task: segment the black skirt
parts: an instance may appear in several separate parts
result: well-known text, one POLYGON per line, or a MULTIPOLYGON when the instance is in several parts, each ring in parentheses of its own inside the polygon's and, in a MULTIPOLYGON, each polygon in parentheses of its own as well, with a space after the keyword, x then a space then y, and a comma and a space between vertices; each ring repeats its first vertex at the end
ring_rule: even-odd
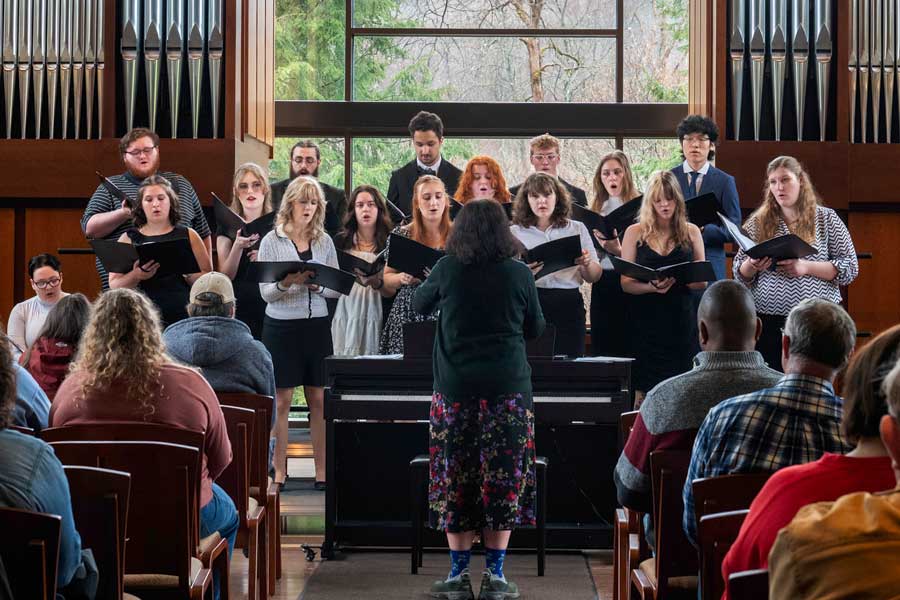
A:
POLYGON ((558 355, 566 355, 571 358, 584 356, 585 350, 586 322, 583 298, 578 288, 566 289, 558 289, 538 288, 538 295, 544 317, 547 323, 553 325, 556 330, 554 353, 558 355))
POLYGON ((333 347, 330 324, 330 319, 326 317, 304 319, 282 320, 265 316, 262 331, 262 340, 272 357, 277 388, 289 388, 301 385, 319 387, 323 387, 325 383, 324 359, 333 354, 333 347))
POLYGON ((591 351, 594 356, 603 356, 626 357, 630 356, 630 331, 627 316, 628 295, 622 290, 620 276, 617 272, 610 270, 604 270, 603 277, 592 285, 591 294, 590 318, 591 328, 591 351))

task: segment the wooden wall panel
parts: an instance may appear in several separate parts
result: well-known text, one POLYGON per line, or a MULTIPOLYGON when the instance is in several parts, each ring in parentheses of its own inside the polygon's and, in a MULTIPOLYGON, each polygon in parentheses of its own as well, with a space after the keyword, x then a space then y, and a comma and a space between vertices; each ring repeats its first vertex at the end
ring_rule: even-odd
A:
POLYGON ((270 146, 273 153, 275 142, 274 90, 275 68, 275 48, 274 44, 275 34, 275 0, 266 0, 267 17, 265 22, 266 34, 264 38, 264 47, 266 67, 265 73, 265 88, 264 103, 266 115, 265 134, 263 141, 270 146))
POLYGON ((15 260, 15 210, 11 208, 2 208, 0 212, 0 320, 2 320, 2 329, 5 333, 9 314, 14 304, 14 271, 16 267, 15 260))
POLYGON ((872 252, 874 258, 860 261, 860 275, 848 289, 849 311, 857 323, 858 329, 870 331, 874 334, 900 322, 900 253, 896 251, 900 236, 900 213, 859 213, 851 212, 849 216, 849 228, 858 252, 872 252))
POLYGON ((257 90, 258 84, 258 45, 250 41, 254 39, 259 40, 257 27, 258 15, 257 2, 250 0, 247 5, 247 20, 246 29, 248 33, 247 40, 247 59, 246 70, 247 104, 245 108, 247 115, 247 134, 259 139, 258 122, 259 103, 257 90))
MULTIPOLYGON (((83 212, 81 208, 30 208, 25 210, 24 253, 23 270, 30 256, 45 252, 56 254, 59 247, 85 248, 89 246, 81 230, 80 222, 83 212)), ((92 300, 100 293, 100 282, 96 270, 93 255, 66 255, 59 257, 63 263, 64 282, 63 289, 68 292, 81 292, 92 300)), ((35 295, 27 278, 21 290, 24 299, 35 295)))

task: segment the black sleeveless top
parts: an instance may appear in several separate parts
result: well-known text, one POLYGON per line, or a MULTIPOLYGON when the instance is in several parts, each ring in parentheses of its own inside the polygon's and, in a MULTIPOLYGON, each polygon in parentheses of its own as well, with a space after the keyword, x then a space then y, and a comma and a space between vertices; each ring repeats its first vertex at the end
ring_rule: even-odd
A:
MULTIPOLYGON (((140 283, 138 288, 153 301, 159 310, 164 327, 187 317, 186 307, 189 302, 190 287, 182 275, 175 274, 155 276, 140 283)), ((157 242, 189 238, 188 228, 177 224, 170 232, 160 235, 144 235, 134 227, 126 232, 134 245, 138 245, 149 242, 157 242)))
MULTIPOLYGON (((266 302, 262 299, 258 282, 250 276, 250 266, 252 262, 248 255, 249 249, 241 250, 241 256, 237 270, 233 279, 233 285, 236 301, 236 307, 235 318, 243 322, 249 327, 254 338, 261 341, 263 319, 265 318, 266 302)), ((234 243, 235 237, 235 232, 228 234, 222 233, 234 243)))

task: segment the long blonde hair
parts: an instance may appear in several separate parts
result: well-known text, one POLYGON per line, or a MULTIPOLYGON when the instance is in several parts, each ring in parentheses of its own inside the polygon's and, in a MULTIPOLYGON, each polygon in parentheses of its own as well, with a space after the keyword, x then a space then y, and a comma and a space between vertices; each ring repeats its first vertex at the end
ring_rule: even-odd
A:
POLYGON ((654 204, 660 198, 667 198, 675 202, 676 206, 672 218, 672 237, 675 247, 680 246, 687 247, 691 245, 685 202, 678 182, 674 174, 667 170, 654 172, 650 177, 638 217, 640 242, 647 243, 653 238, 661 241, 654 204))
POLYGON ((83 372, 85 376, 81 391, 84 400, 97 392, 117 393, 116 399, 109 401, 137 402, 146 411, 145 418, 156 412, 152 398, 163 392, 159 371, 166 364, 173 362, 165 352, 158 313, 151 301, 140 292, 123 288, 108 291, 101 295, 95 303, 93 313, 82 338, 76 358, 70 369, 71 373, 83 372))
POLYGON ((434 183, 440 184, 441 188, 444 192, 444 209, 439 227, 439 231, 441 238, 441 246, 442 248, 445 244, 451 228, 451 222, 449 216, 449 199, 443 181, 437 177, 432 175, 422 175, 414 184, 412 196, 412 221, 409 226, 410 237, 414 240, 421 243, 426 243, 425 226, 419 206, 419 196, 421 189, 425 184, 434 183))
POLYGON ((306 232, 311 240, 317 240, 325 234, 324 226, 325 212, 325 202, 324 194, 320 185, 313 177, 301 176, 294 179, 286 188, 276 220, 276 227, 281 226, 287 235, 293 232, 293 209, 296 202, 303 200, 317 200, 316 211, 311 222, 307 228, 306 232))
POLYGON ((238 186, 245 175, 249 173, 258 179, 262 185, 264 196, 262 215, 270 213, 272 209, 271 190, 266 172, 259 164, 248 162, 239 166, 234 173, 232 185, 232 195, 231 208, 239 215, 243 218, 245 217, 243 207, 239 199, 238 186))
POLYGON ((796 209, 799 214, 799 220, 788 230, 811 244, 815 244, 816 234, 816 206, 821 203, 808 175, 797 159, 790 156, 779 156, 772 160, 767 167, 762 204, 747 218, 747 223, 756 220, 756 241, 766 240, 776 236, 780 219, 784 220, 782 210, 769 188, 768 179, 775 170, 783 168, 795 175, 799 179, 800 189, 796 205, 796 209))
POLYGON ((614 160, 619 162, 623 171, 621 199, 623 203, 627 202, 635 198, 639 195, 633 180, 633 176, 630 162, 626 154, 620 150, 615 150, 605 154, 601 157, 593 179, 594 197, 590 209, 596 212, 600 212, 604 203, 611 197, 603 184, 601 174, 605 163, 614 160))

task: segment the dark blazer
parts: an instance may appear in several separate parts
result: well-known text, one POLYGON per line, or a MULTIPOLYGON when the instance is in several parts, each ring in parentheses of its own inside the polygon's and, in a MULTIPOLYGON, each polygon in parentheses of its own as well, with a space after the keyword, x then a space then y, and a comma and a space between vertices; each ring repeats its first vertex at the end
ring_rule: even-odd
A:
MULTIPOLYGON (((559 181, 566 187, 572 197, 572 201, 584 207, 587 207, 587 200, 585 191, 567 182, 559 176, 559 181)), ((522 184, 511 187, 509 190, 514 200, 522 184)))
MULTIPOLYGON (((686 200, 701 194, 714 192, 721 205, 723 214, 735 224, 741 225, 741 214, 738 195, 734 177, 725 172, 710 165, 709 172, 702 178, 701 187, 698 194, 688 188, 688 177, 684 172, 682 162, 671 170, 678 180, 686 200)), ((724 244, 732 241, 728 233, 722 225, 710 224, 704 227, 702 235, 706 252, 706 259, 711 262, 718 279, 725 279, 725 255, 724 244)))
MULTIPOLYGON (((344 190, 319 182, 324 192, 326 203, 325 221, 324 226, 329 235, 333 236, 341 230, 346 208, 346 196, 344 190)), ((291 179, 285 179, 271 185, 271 196, 273 208, 276 212, 279 208, 285 191, 291 179)))
MULTIPOLYGON (((411 214, 411 203, 414 184, 418 178, 417 162, 415 159, 402 167, 392 172, 388 190, 387 198, 407 215, 411 214)), ((462 172, 445 158, 443 156, 437 175, 444 182, 447 193, 452 196, 458 186, 462 172)))

